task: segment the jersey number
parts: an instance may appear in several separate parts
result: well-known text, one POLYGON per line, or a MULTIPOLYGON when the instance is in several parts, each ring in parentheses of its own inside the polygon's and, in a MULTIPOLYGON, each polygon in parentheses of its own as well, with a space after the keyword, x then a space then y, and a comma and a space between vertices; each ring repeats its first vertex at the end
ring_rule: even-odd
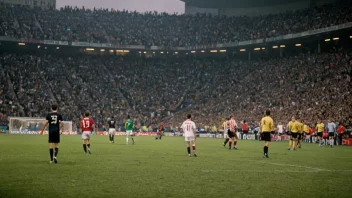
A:
POLYGON ((90 122, 88 121, 82 121, 83 128, 89 128, 90 126, 90 122))
POLYGON ((186 131, 191 131, 191 125, 186 125, 186 131))
POLYGON ((51 118, 52 122, 51 120, 51 124, 57 124, 57 116, 56 115, 52 115, 51 118))

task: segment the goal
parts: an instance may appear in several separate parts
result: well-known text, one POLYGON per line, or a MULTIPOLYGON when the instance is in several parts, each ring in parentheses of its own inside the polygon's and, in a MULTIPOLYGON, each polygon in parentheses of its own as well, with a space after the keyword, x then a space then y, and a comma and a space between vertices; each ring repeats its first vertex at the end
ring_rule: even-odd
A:
MULTIPOLYGON (((10 117, 9 126, 9 133, 12 134, 38 134, 41 130, 46 120, 45 118, 22 117, 21 117, 10 117)), ((63 121, 64 127, 63 134, 73 134, 72 127, 72 121, 63 121)), ((44 134, 47 134, 47 128, 44 132, 44 134)))

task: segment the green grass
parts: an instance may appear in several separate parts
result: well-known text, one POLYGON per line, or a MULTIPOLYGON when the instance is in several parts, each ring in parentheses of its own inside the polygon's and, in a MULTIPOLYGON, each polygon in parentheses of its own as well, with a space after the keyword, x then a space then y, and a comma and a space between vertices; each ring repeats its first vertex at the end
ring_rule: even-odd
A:
POLYGON ((115 145, 108 143, 108 136, 93 136, 91 143, 93 155, 84 156, 80 136, 61 136, 61 141, 58 159, 59 164, 49 164, 49 156, 47 140, 47 136, 31 135, 0 135, 0 197, 169 197, 272 197, 350 197, 352 191, 350 187, 352 180, 352 147, 319 147, 315 144, 304 144, 302 149, 295 151, 287 151, 287 142, 271 142, 269 153, 270 159, 262 159, 263 142, 253 141, 239 141, 238 146, 240 150, 228 150, 221 146, 222 139, 209 139, 203 138, 197 139, 197 150, 199 157, 188 158, 183 137, 164 137, 162 141, 157 141, 152 137, 136 137, 137 145, 125 145, 125 137, 117 137, 115 145))

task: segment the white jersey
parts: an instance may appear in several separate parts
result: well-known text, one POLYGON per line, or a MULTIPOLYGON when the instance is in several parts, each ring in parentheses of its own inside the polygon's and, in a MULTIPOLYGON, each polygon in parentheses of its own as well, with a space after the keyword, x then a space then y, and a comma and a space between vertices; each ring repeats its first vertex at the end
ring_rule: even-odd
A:
POLYGON ((185 138, 186 137, 194 137, 194 132, 196 132, 196 126, 194 122, 189 119, 185 120, 187 121, 184 121, 181 127, 183 130, 185 138))
POLYGON ((283 125, 277 125, 277 129, 278 133, 283 133, 283 125))

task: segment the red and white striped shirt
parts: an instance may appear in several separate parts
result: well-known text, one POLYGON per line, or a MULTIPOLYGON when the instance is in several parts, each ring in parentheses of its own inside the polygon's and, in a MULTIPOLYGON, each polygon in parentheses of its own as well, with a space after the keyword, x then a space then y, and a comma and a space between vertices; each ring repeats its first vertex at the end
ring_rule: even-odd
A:
POLYGON ((233 132, 235 132, 236 127, 237 129, 237 124, 235 120, 234 119, 230 119, 229 123, 230 127, 229 125, 230 129, 230 131, 233 132))

